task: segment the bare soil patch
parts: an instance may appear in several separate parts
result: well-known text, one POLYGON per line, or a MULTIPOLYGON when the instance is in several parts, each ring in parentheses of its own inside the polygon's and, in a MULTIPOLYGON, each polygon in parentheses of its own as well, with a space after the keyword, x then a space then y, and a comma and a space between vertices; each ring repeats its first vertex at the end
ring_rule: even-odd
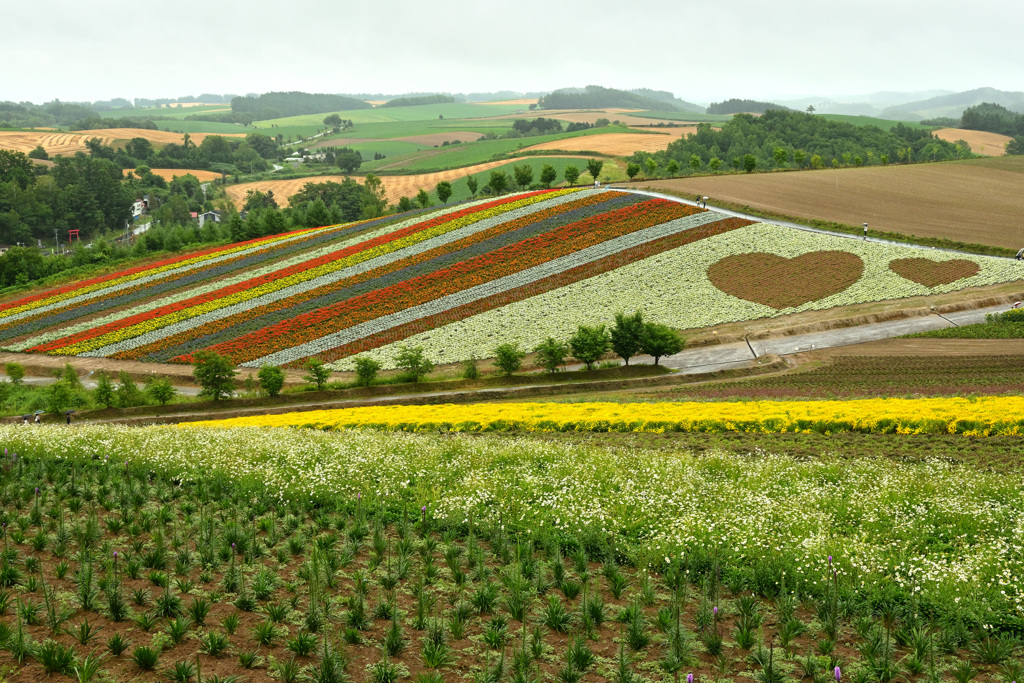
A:
POLYGON ((890 269, 905 279, 930 287, 947 284, 963 278, 975 275, 979 270, 979 266, 971 261, 959 259, 942 262, 937 262, 922 258, 894 259, 890 264, 890 269))
POLYGON ((864 263, 858 256, 844 251, 817 251, 790 259, 767 253, 754 253, 729 256, 711 265, 708 269, 709 280, 721 291, 742 299, 769 306, 778 310, 799 305, 841 292, 857 281, 863 273, 864 263))
POLYGON ((1024 193, 1020 192, 1020 178, 992 160, 984 160, 812 171, 705 176, 642 182, 641 187, 692 197, 699 194, 752 209, 804 219, 830 221, 856 226, 866 221, 872 229, 920 237, 933 237, 1017 249, 1024 245, 1024 193))
POLYGON ((653 152, 665 149, 677 136, 662 134, 625 133, 608 133, 610 134, 593 135, 557 140, 530 146, 524 149, 532 151, 541 150, 589 151, 620 156, 628 156, 637 151, 653 152))
POLYGON ((1004 156, 1006 144, 1013 138, 1007 136, 991 132, 949 128, 934 131, 933 135, 945 141, 952 142, 963 140, 967 142, 973 153, 989 156, 1004 156))
POLYGON ((220 174, 208 170, 192 169, 151 169, 152 173, 161 177, 169 181, 176 177, 181 177, 188 174, 195 176, 200 182, 206 182, 221 178, 220 174))

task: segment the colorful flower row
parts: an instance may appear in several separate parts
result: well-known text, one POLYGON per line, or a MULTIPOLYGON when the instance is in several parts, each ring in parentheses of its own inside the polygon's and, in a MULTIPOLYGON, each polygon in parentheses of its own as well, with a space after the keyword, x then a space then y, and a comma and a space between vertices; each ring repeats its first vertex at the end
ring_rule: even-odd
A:
MULTIPOLYGON (((474 356, 482 358, 491 356, 499 338, 531 349, 549 336, 566 339, 580 326, 612 321, 615 312, 641 310, 646 319, 681 329, 699 328, 725 323, 776 317, 798 312, 956 291, 963 289, 1019 280, 1024 272, 1013 259, 948 253, 929 249, 873 243, 763 223, 758 223, 699 241, 549 292, 424 331, 365 353, 387 367, 395 367, 394 360, 401 344, 420 346, 434 362, 453 362, 474 356), (823 249, 852 252, 865 262, 862 278, 842 292, 792 308, 779 310, 732 296, 717 289, 706 275, 710 265, 732 255, 760 252, 791 258, 823 249), (980 265, 977 275, 930 288, 906 279, 889 270, 891 260, 919 256, 940 262, 954 259, 968 259, 980 265)), ((338 362, 338 369, 350 369, 351 363, 338 362)))
MULTIPOLYGON (((429 318, 516 290, 620 253, 643 243, 658 240, 673 232, 713 222, 716 216, 707 212, 681 219, 662 221, 667 216, 656 216, 654 210, 647 217, 654 226, 630 231, 625 234, 585 246, 582 239, 568 240, 563 254, 553 250, 549 244, 538 252, 525 252, 517 258, 514 253, 505 264, 491 253, 474 264, 462 264, 446 273, 437 274, 438 283, 421 282, 419 291, 404 283, 388 298, 377 293, 368 298, 374 315, 366 315, 364 311, 342 311, 334 321, 324 315, 314 333, 336 324, 338 331, 302 342, 300 330, 291 339, 300 342, 261 357, 244 361, 242 365, 287 364, 307 356, 330 357, 336 348, 407 325, 423 318, 429 318), (509 266, 524 265, 531 261, 537 264, 508 272, 509 266), (499 273, 488 272, 495 263, 499 264, 499 273)), ((254 345, 261 342, 257 335, 252 335, 254 345)))
MULTIPOLYGON (((692 211, 689 207, 661 200, 650 200, 572 224, 462 262, 453 266, 308 313, 295 317, 271 327, 210 348, 241 363, 313 341, 340 330, 429 301, 465 290, 621 235, 671 220, 692 211)), ((192 362, 189 357, 179 357, 177 362, 192 362)))
POLYGON ((190 423, 188 427, 305 427, 336 430, 369 428, 394 431, 457 432, 502 431, 546 432, 685 432, 834 433, 845 432, 915 434, 956 434, 968 436, 1021 435, 1024 431, 1024 396, 1003 396, 974 398, 881 399, 838 401, 767 401, 655 403, 630 404, 608 403, 519 403, 386 406, 267 415, 190 423))
POLYGON ((517 220, 507 220, 488 226, 492 221, 484 221, 413 246, 345 270, 347 276, 288 296, 261 297, 272 301, 258 306, 256 300, 249 302, 251 306, 231 315, 193 326, 177 334, 166 336, 154 342, 115 354, 117 358, 163 361, 278 323, 288 318, 434 271, 579 219, 599 214, 617 206, 640 201, 639 197, 622 194, 586 193, 568 202, 543 203, 545 209, 526 214, 517 220))
MULTIPOLYGON (((198 296, 285 268, 297 266, 306 261, 324 256, 344 247, 394 231, 423 220, 423 214, 400 220, 388 217, 352 224, 352 231, 347 228, 310 240, 306 245, 313 250, 299 250, 297 254, 290 256, 283 252, 269 263, 264 265, 244 263, 241 272, 210 282, 195 284, 195 276, 180 279, 182 290, 171 295, 153 299, 154 293, 148 292, 145 301, 135 306, 117 309, 99 318, 56 329, 13 343, 8 343, 5 348, 16 351, 24 351, 33 347, 146 312, 180 301, 183 297, 198 296)), ((449 207, 430 213, 437 215, 458 211, 461 207, 449 207)))
POLYGON ((74 355, 97 350, 157 329, 235 304, 243 303, 260 296, 340 270, 348 266, 389 253, 466 223, 501 213, 508 209, 543 201, 544 197, 538 194, 524 198, 513 198, 485 205, 482 210, 473 208, 460 211, 450 221, 443 217, 417 223, 401 230, 389 232, 374 239, 366 240, 315 259, 307 260, 291 268, 279 270, 201 295, 190 298, 100 327, 93 328, 68 338, 59 339, 43 346, 33 347, 30 351, 74 355))

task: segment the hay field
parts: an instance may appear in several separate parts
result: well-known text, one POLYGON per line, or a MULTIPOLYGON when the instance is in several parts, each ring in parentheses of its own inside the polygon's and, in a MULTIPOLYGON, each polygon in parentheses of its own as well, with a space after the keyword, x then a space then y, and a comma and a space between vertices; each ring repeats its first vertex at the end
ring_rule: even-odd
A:
POLYGON ((1004 156, 1006 144, 1013 138, 1008 136, 990 132, 950 128, 946 128, 932 132, 936 137, 949 142, 954 142, 961 139, 968 143, 973 153, 989 156, 1004 156))
POLYGON ((165 180, 170 181, 176 176, 181 177, 188 174, 195 176, 201 182, 208 182, 221 178, 220 174, 208 170, 190 169, 150 169, 153 174, 164 178, 165 180))
MULTIPOLYGON (((184 135, 167 131, 127 128, 117 128, 68 132, 46 130, 30 131, 0 131, 0 148, 15 151, 28 152, 40 145, 51 155, 72 155, 77 152, 87 150, 86 141, 91 138, 99 138, 105 145, 110 145, 120 140, 125 141, 137 137, 144 138, 158 146, 170 143, 182 143, 184 135)), ((208 134, 195 133, 190 135, 190 140, 199 145, 208 134)), ((225 137, 244 137, 244 134, 224 134, 225 137)))
MULTIPOLYGON (((412 175, 381 176, 386 198, 391 203, 397 202, 401 196, 413 197, 422 189, 433 191, 437 183, 444 181, 454 182, 467 176, 525 160, 535 160, 539 157, 517 157, 444 171, 412 175)), ((284 180, 266 180, 227 186, 225 190, 229 198, 240 208, 244 203, 247 191, 251 189, 262 191, 272 190, 278 203, 282 208, 288 205, 287 198, 296 193, 307 183, 341 182, 347 177, 342 175, 326 175, 284 180)), ((350 176, 362 184, 363 176, 350 176)))
POLYGON ((527 147, 524 150, 534 151, 541 150, 591 151, 620 156, 628 156, 637 151, 654 152, 663 150, 679 136, 666 134, 622 133, 611 133, 556 140, 527 147))
POLYGON ((1020 192, 1024 169, 1010 157, 1000 159, 797 172, 708 176, 638 183, 633 185, 689 196, 707 195, 711 204, 722 201, 799 218, 833 221, 855 226, 867 221, 872 229, 922 237, 938 237, 1015 249, 1024 246, 1024 195, 1020 192))

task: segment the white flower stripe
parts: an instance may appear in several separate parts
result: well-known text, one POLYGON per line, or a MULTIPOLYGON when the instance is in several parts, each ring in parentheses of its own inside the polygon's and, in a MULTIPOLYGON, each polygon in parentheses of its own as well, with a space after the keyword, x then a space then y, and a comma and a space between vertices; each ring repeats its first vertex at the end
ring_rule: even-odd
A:
POLYGON ((606 257, 624 250, 683 231, 721 220, 721 215, 711 212, 702 213, 671 221, 602 242, 511 275, 505 276, 459 292, 351 327, 310 342, 293 347, 241 364, 244 367, 258 367, 264 364, 280 365, 325 351, 376 333, 513 289, 606 257))

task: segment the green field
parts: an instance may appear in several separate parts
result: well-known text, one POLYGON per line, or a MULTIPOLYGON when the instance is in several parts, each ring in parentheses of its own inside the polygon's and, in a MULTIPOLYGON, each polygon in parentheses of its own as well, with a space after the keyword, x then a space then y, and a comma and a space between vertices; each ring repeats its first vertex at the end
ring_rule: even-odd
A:
POLYGON ((254 128, 228 123, 200 121, 192 121, 176 120, 174 121, 156 121, 158 128, 162 130, 167 130, 177 132, 188 133, 231 134, 255 132, 254 128))
POLYGON ((213 104, 190 107, 182 107, 137 109, 103 112, 102 116, 116 118, 122 116, 127 116, 143 118, 150 118, 154 121, 160 119, 183 119, 188 116, 201 114, 231 112, 230 104, 213 104))
POLYGON ((519 106, 499 105, 487 105, 467 103, 452 103, 446 104, 353 110, 286 117, 255 122, 256 127, 285 126, 316 126, 323 127, 323 119, 330 113, 336 113, 343 119, 352 120, 355 124, 366 123, 381 123, 457 119, 485 118, 510 114, 525 108, 519 106))
POLYGON ((499 135, 511 128, 512 120, 504 119, 467 120, 459 119, 450 119, 438 120, 378 122, 356 123, 353 128, 339 134, 327 136, 325 139, 335 140, 352 138, 361 139, 372 138, 383 139, 414 136, 451 131, 471 131, 482 135, 489 132, 499 135))
POLYGON ((458 168, 491 161, 496 155, 515 154, 518 150, 535 145, 558 140, 593 135, 598 135, 611 133, 636 132, 625 128, 615 127, 604 128, 545 136, 480 141, 467 144, 444 147, 410 155, 400 159, 388 159, 363 164, 361 170, 371 171, 376 170, 389 171, 420 172, 458 168))
POLYGON ((889 130, 899 124, 902 124, 913 129, 930 130, 934 130, 935 126, 924 126, 918 122, 906 121, 898 121, 866 116, 859 116, 832 114, 815 114, 816 117, 828 120, 852 124, 858 126, 875 126, 884 130, 889 130))
POLYGON ((668 111, 648 111, 631 113, 633 116, 684 122, 700 122, 723 123, 731 119, 733 115, 705 114, 696 114, 668 111))

